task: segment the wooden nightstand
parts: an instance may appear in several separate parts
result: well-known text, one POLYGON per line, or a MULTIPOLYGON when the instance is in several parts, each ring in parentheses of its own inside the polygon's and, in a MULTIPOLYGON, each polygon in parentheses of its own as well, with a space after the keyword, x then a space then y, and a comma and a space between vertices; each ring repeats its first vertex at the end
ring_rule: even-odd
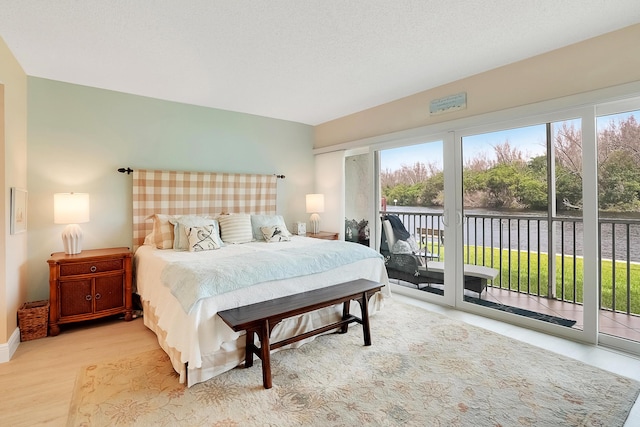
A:
POLYGON ((317 233, 307 232, 305 236, 309 237, 327 240, 338 240, 339 236, 339 233, 329 232, 324 231, 320 231, 317 233))
POLYGON ((63 252, 53 253, 48 261, 50 275, 49 279, 50 289, 49 335, 54 336, 60 333, 60 324, 83 321, 123 313, 126 321, 132 320, 132 270, 131 253, 128 247, 86 250, 74 255, 68 255, 63 252))

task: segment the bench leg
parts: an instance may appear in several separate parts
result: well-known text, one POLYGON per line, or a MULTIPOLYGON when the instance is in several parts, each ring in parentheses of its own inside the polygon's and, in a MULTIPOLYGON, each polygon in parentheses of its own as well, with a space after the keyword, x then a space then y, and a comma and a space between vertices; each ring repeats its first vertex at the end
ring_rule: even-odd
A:
POLYGON ((259 332, 259 337, 261 344, 261 357, 262 363, 263 381, 263 385, 265 389, 270 389, 272 386, 272 382, 270 360, 270 343, 269 339, 270 331, 269 324, 268 320, 265 320, 259 332))
POLYGON ((245 368, 249 368, 249 367, 253 366, 253 358, 255 345, 254 342, 254 336, 255 332, 252 330, 248 330, 246 333, 246 343, 245 364, 245 368))
POLYGON ((367 292, 364 292, 360 300, 358 300, 360 304, 362 313, 361 319, 362 321, 364 340, 364 346, 371 346, 371 338, 369 321, 368 308, 368 297, 367 292))
MULTIPOLYGON (((349 300, 350 301, 345 301, 343 304, 343 311, 342 320, 345 320, 349 317, 350 313, 350 305, 351 301, 349 300)), ((343 334, 348 332, 348 323, 346 323, 341 326, 339 333, 343 334)))

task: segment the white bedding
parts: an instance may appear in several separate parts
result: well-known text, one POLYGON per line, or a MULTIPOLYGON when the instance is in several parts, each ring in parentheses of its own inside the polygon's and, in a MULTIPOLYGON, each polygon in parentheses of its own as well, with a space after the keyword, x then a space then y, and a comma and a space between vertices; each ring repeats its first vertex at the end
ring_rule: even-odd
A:
MULTIPOLYGON (((182 252, 171 250, 158 250, 151 246, 142 246, 136 251, 134 259, 137 291, 143 302, 145 324, 157 334, 161 345, 171 358, 174 368, 180 375, 180 380, 190 386, 233 368, 243 361, 244 350, 244 333, 234 332, 216 315, 218 311, 314 289, 359 278, 374 280, 387 285, 388 280, 384 262, 381 258, 369 258, 316 274, 266 282, 197 301, 188 314, 161 280, 162 271, 167 264, 174 261, 199 259, 210 262, 212 258, 239 257, 240 262, 251 263, 252 256, 262 251, 271 251, 283 248, 299 248, 302 253, 307 245, 327 244, 327 241, 299 236, 293 236, 290 242, 268 243, 263 241, 234 245, 227 245, 218 250, 202 252, 182 252), (185 369, 184 363, 188 363, 188 376, 185 369)), ((287 337, 311 330, 341 317, 341 307, 329 307, 318 312, 285 320, 274 328, 271 339, 275 342, 287 337)), ((383 308, 383 296, 389 296, 389 286, 385 286, 382 293, 376 294, 370 301, 370 315, 383 308)), ((359 313, 359 304, 352 303, 353 314, 359 313)), ((302 341, 293 346, 301 345, 302 341)))

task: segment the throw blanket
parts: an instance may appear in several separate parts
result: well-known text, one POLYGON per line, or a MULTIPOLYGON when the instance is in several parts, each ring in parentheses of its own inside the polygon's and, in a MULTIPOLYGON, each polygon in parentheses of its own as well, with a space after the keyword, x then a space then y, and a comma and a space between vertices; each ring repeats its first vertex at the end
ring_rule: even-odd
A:
POLYGON ((401 219, 396 215, 387 215, 383 218, 390 221, 390 222, 396 238, 400 240, 406 240, 410 237, 410 233, 406 229, 401 219))
POLYGON ((271 252, 260 252, 250 255, 215 259, 208 263, 200 261, 171 262, 162 270, 161 278, 163 283, 179 301, 186 313, 189 313, 198 300, 264 282, 308 275, 318 273, 361 260, 369 258, 383 258, 378 252, 366 246, 349 242, 332 241, 313 245, 302 250, 298 248, 287 248, 271 252))

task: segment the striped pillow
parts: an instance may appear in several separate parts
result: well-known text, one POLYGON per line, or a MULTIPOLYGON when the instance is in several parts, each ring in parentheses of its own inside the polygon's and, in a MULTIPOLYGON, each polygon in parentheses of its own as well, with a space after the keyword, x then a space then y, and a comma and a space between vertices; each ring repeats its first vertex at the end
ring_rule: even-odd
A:
POLYGON ((218 219, 220 225, 221 237, 224 243, 246 243, 253 240, 253 234, 251 220, 251 216, 248 214, 232 214, 228 215, 221 215, 218 219))

